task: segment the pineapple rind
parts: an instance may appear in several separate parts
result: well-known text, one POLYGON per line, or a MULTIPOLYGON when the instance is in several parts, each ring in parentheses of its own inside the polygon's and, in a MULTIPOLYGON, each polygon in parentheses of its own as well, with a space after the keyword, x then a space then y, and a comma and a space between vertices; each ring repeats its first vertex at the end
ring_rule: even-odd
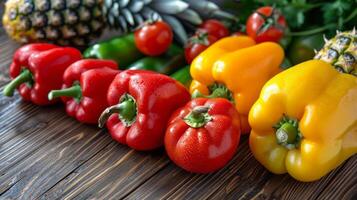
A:
POLYGON ((324 46, 316 55, 314 59, 322 60, 334 66, 339 72, 351 74, 357 76, 357 35, 355 30, 349 31, 339 33, 333 38, 327 41, 324 46))
POLYGON ((43 41, 55 43, 63 45, 71 45, 80 46, 89 44, 91 39, 97 38, 106 25, 111 28, 123 33, 129 32, 134 30, 144 21, 151 18, 160 18, 164 20, 172 26, 176 41, 183 44, 187 41, 189 32, 194 33, 198 24, 202 23, 203 18, 219 18, 229 20, 237 20, 234 16, 221 10, 216 4, 207 0, 174 0, 176 1, 162 0, 8 0, 5 7, 5 12, 3 18, 3 24, 10 37, 23 43, 43 41))
POLYGON ((8 0, 5 5, 5 11, 3 17, 3 24, 5 29, 10 37, 19 42, 23 43, 40 42, 44 41, 63 45, 85 46, 93 39, 99 36, 105 26, 102 15, 102 0, 8 0))

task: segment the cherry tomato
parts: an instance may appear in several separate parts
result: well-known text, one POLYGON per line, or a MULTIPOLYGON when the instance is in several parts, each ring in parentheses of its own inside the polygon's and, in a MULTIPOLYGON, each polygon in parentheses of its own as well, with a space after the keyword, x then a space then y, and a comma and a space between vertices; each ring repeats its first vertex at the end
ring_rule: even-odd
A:
POLYGON ((185 48, 185 57, 188 64, 192 64, 191 63, 194 59, 196 57, 207 48, 212 44, 217 41, 217 38, 215 36, 211 35, 208 34, 204 32, 198 31, 194 36, 190 38, 185 48))
POLYGON ((247 33, 250 37, 254 38, 257 43, 268 41, 278 42, 283 36, 284 30, 287 26, 285 18, 279 11, 271 7, 267 6, 266 7, 262 7, 256 10, 248 19, 246 23, 247 33))
POLYGON ((201 24, 199 28, 204 30, 209 34, 213 36, 214 36, 219 39, 225 37, 229 35, 229 31, 225 26, 224 24, 217 20, 213 19, 208 19, 210 20, 207 20, 203 23, 201 24))
POLYGON ((168 49, 172 42, 173 38, 173 33, 171 27, 166 23, 162 21, 158 21, 151 23, 147 23, 145 24, 137 30, 136 30, 134 34, 136 47, 144 54, 150 56, 155 56, 159 55, 163 53, 168 49))

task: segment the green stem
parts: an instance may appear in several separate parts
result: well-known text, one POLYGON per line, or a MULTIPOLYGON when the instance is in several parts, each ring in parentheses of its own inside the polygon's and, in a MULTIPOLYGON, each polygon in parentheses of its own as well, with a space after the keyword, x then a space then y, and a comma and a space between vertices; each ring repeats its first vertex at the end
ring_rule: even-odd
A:
POLYGON ((26 82, 29 82, 33 80, 32 78, 32 74, 29 69, 24 69, 18 76, 9 83, 7 84, 3 90, 3 94, 6 96, 13 96, 15 89, 22 84, 26 82))
POLYGON ((127 94, 124 94, 121 98, 120 103, 107 108, 103 111, 98 121, 98 125, 101 129, 104 125, 108 119, 111 115, 116 113, 119 115, 119 119, 121 120, 124 125, 128 127, 135 122, 137 113, 137 108, 136 103, 134 99, 131 95, 127 94))
POLYGON ((208 122, 212 120, 212 117, 208 114, 209 108, 208 106, 196 106, 184 119, 185 123, 188 125, 193 128, 199 128, 205 126, 207 123, 208 122))
POLYGON ((300 32, 291 32, 286 35, 293 36, 306 36, 316 34, 324 31, 330 28, 332 28, 336 26, 335 24, 328 24, 324 26, 319 28, 309 30, 300 32))
POLYGON ((298 121, 295 119, 291 119, 287 116, 283 116, 282 120, 275 126, 274 127, 276 130, 275 134, 276 138, 278 144, 287 148, 287 149, 291 149, 296 148, 298 147, 302 138, 302 136, 299 130, 299 128, 298 121))
MULTIPOLYGON (((299 32, 292 32, 287 34, 287 35, 292 36, 304 36, 311 35, 322 32, 328 29, 336 27, 336 24, 328 24, 322 27, 305 31, 299 32)), ((343 24, 347 23, 348 22, 353 19, 353 18, 357 16, 357 9, 355 9, 355 11, 350 14, 343 22, 343 24)))
POLYGON ((82 90, 80 85, 79 84, 75 84, 71 87, 59 90, 52 90, 48 95, 48 99, 51 100, 55 98, 62 97, 73 97, 77 102, 81 102, 80 101, 82 97, 82 90))
POLYGON ((357 16, 357 9, 355 9, 354 12, 351 13, 343 22, 343 23, 347 23, 355 17, 357 16))
POLYGON ((215 89, 210 95, 204 95, 197 90, 192 93, 192 97, 195 98, 201 97, 208 98, 226 98, 226 99, 228 98, 228 94, 227 93, 224 89, 220 88, 215 89))
POLYGON ((222 88, 218 88, 216 89, 211 93, 212 94, 206 97, 211 98, 224 98, 228 99, 229 97, 229 95, 228 95, 226 90, 222 88))
POLYGON ((192 98, 196 98, 200 97, 207 98, 224 98, 229 100, 234 103, 234 102, 231 91, 229 91, 226 87, 222 85, 214 84, 214 85, 209 87, 211 92, 211 94, 209 95, 204 95, 197 90, 192 93, 192 98))
POLYGON ((288 123, 284 123, 276 132, 276 137, 279 144, 286 143, 290 143, 288 144, 294 143, 298 135, 298 130, 291 124, 287 122, 288 123))

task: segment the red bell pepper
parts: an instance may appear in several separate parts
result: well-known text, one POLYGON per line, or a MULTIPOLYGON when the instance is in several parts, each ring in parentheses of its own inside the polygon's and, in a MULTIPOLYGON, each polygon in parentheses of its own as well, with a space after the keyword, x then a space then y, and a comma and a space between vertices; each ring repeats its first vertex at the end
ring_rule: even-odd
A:
POLYGON ((192 100, 183 107, 174 112, 170 120, 165 136, 165 148, 171 160, 181 167, 188 171, 198 173, 205 173, 212 172, 221 168, 226 165, 228 161, 232 158, 238 146, 241 134, 240 129, 240 124, 239 115, 232 103, 225 99, 221 98, 208 99, 206 98, 198 98, 192 100))
POLYGON ((51 99, 59 97, 65 102, 67 114, 75 118, 79 121, 84 123, 95 124, 98 122, 100 115, 108 105, 106 98, 107 91, 110 84, 114 78, 119 72, 116 62, 108 60, 83 59, 74 63, 65 70, 63 77, 63 85, 61 90, 53 90, 49 93, 48 98, 51 99))
POLYGON ((60 89, 62 85, 62 76, 67 67, 76 61, 81 59, 81 54, 77 49, 68 47, 60 47, 50 44, 39 43, 35 44, 31 44, 23 46, 16 51, 14 55, 13 61, 10 67, 10 76, 14 79, 3 89, 3 94, 6 96, 12 96, 16 88, 18 88, 20 94, 24 100, 32 102, 39 105, 47 105, 57 102, 54 100, 52 101, 48 100, 47 96, 49 91, 55 89, 60 89))
POLYGON ((107 99, 110 106, 103 112, 98 124, 102 128, 106 122, 109 132, 114 140, 127 145, 136 150, 151 150, 162 146, 163 144, 166 127, 168 121, 171 113, 176 109, 189 101, 190 95, 183 85, 169 77, 158 73, 142 70, 127 70, 118 74, 113 81, 108 90, 107 99))

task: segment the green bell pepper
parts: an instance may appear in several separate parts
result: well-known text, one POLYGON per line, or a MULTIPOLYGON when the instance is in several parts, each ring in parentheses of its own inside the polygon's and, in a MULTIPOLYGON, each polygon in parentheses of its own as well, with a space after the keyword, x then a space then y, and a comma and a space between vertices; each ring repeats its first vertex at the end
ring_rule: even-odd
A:
POLYGON ((170 75, 171 77, 180 82, 187 88, 190 86, 192 79, 191 75, 190 74, 190 66, 188 65, 183 68, 170 75))
POLYGON ((116 61, 120 65, 120 69, 124 69, 132 63, 137 60, 144 56, 136 47, 133 34, 129 34, 106 41, 98 43, 86 49, 83 54, 85 58, 89 58, 108 59, 116 61))
POLYGON ((180 54, 172 57, 145 57, 137 61, 130 65, 128 69, 137 70, 149 70, 168 75, 174 72, 179 69, 179 68, 185 64, 185 60, 184 55, 180 54))
POLYGON ((182 66, 186 64, 182 48, 181 48, 176 45, 172 44, 168 50, 165 54, 161 56, 151 57, 146 57, 142 58, 131 64, 128 68, 129 69, 142 70, 149 70, 168 75, 174 72, 180 68, 182 66))

